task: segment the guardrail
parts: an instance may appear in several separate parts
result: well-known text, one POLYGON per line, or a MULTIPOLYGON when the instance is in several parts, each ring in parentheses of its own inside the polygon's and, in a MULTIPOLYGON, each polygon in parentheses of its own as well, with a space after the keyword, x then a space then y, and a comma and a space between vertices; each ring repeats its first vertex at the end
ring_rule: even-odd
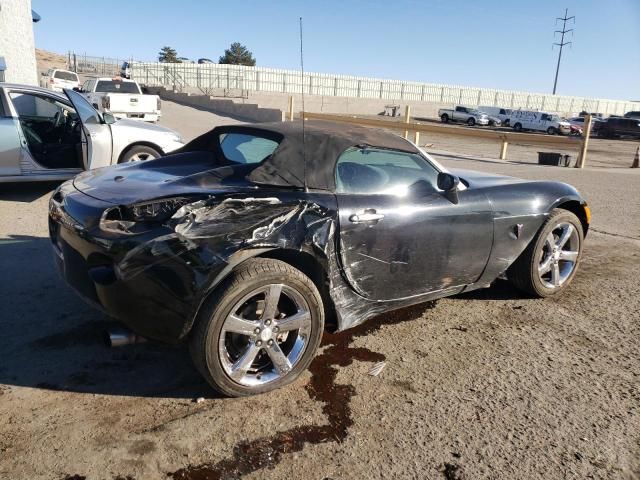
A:
POLYGON ((300 112, 300 116, 304 115, 304 119, 315 119, 355 124, 363 126, 404 131, 404 138, 408 138, 411 131, 415 135, 414 143, 418 144, 420 133, 436 133, 490 139, 500 144, 499 159, 507 160, 507 148, 509 143, 521 143, 556 146, 574 149, 579 149, 575 168, 582 168, 586 161, 588 142, 591 130, 591 119, 589 115, 585 122, 585 131, 583 137, 574 137, 498 131, 478 128, 463 128, 427 123, 411 122, 410 110, 408 106, 405 113, 404 121, 383 120, 363 117, 306 112, 300 112))

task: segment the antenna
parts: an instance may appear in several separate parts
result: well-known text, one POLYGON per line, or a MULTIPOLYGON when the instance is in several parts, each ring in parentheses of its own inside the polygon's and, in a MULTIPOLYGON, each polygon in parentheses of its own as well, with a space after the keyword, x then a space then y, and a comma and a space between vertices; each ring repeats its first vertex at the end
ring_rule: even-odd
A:
POLYGON ((305 130, 305 95, 304 90, 305 86, 304 75, 303 46, 303 18, 299 16, 299 25, 300 47, 301 82, 302 112, 302 133, 303 155, 303 171, 304 177, 303 181, 305 193, 309 191, 308 190, 306 175, 306 153, 305 130))
POLYGON ((556 30, 553 34, 560 33, 561 37, 560 43, 553 43, 552 48, 556 45, 560 47, 559 52, 557 66, 556 70, 553 90, 553 94, 556 95, 556 90, 561 58, 563 47, 566 45, 571 45, 572 41, 564 42, 564 38, 566 33, 572 32, 572 37, 574 29, 566 29, 567 21, 572 20, 575 25, 575 16, 568 17, 568 9, 565 9, 565 13, 564 17, 556 17, 556 26, 559 20, 563 20, 563 26, 562 30, 556 30))

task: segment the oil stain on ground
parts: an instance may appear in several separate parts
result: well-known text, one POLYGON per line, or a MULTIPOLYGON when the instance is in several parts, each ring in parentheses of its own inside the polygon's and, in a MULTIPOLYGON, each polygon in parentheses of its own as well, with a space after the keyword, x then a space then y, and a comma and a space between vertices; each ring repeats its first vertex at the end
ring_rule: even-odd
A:
POLYGON ((316 444, 328 442, 343 442, 348 435, 348 430, 353 424, 350 403, 356 389, 351 385, 343 385, 335 383, 339 367, 346 367, 355 360, 373 362, 385 361, 385 355, 360 347, 349 347, 355 337, 367 335, 379 329, 382 325, 399 323, 415 319, 422 315, 424 311, 435 306, 435 301, 399 310, 374 318, 359 326, 336 334, 324 334, 322 345, 326 347, 314 360, 309 369, 313 377, 305 388, 311 399, 323 402, 322 410, 329 423, 322 425, 305 425, 296 427, 274 435, 249 442, 241 442, 234 447, 233 456, 212 464, 193 465, 168 474, 173 480, 205 480, 236 479, 253 472, 266 468, 272 468, 281 461, 282 455, 301 451, 306 444, 316 444))

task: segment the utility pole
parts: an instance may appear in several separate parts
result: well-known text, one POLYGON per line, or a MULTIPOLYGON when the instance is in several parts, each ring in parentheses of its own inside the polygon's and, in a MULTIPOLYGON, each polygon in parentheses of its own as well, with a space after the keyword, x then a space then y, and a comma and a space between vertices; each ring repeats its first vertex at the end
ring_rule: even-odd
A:
POLYGON ((553 43, 552 47, 556 45, 559 46, 559 52, 555 77, 553 89, 553 94, 556 95, 556 90, 559 71, 562 53, 563 46, 572 44, 572 41, 566 42, 564 40, 566 34, 573 31, 573 29, 566 29, 567 21, 572 20, 575 25, 575 16, 568 17, 568 9, 565 9, 565 13, 564 17, 556 17, 556 26, 559 20, 563 20, 563 26, 562 30, 555 30, 554 35, 560 32, 561 36, 560 43, 553 43))

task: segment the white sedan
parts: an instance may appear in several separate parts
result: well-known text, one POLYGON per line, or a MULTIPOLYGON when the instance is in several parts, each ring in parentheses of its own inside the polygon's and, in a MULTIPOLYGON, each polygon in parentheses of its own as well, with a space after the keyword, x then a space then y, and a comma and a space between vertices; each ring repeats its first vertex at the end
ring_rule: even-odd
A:
POLYGON ((37 87, 0 83, 0 183, 5 182, 67 179, 82 171, 124 162, 153 159, 178 149, 184 144, 179 134, 167 128, 126 119, 117 120, 109 113, 99 114, 81 94, 68 89, 62 94, 37 87))

